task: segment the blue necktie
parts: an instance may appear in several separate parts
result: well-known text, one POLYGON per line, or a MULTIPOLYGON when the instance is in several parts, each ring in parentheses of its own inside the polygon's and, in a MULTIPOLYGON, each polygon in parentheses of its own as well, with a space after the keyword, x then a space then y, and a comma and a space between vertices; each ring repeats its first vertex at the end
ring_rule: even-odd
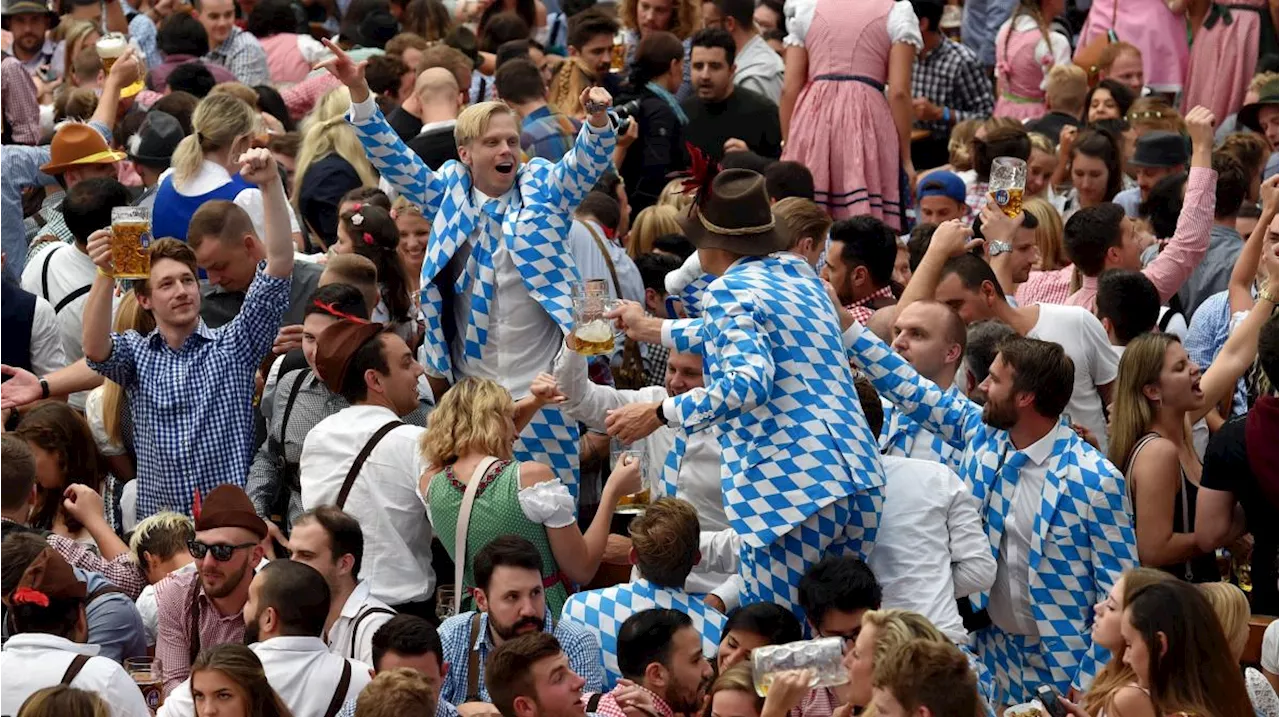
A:
POLYGON ((687 439, 683 429, 677 429, 674 443, 664 462, 662 473, 662 490, 664 495, 672 498, 677 497, 678 475, 681 464, 683 460, 687 445, 687 439))
POLYGON ((492 247, 502 238, 503 213, 499 199, 490 199, 481 207, 480 228, 475 245, 472 250, 472 257, 476 260, 477 272, 474 286, 467 286, 467 272, 462 272, 457 288, 459 294, 471 293, 471 313, 466 333, 464 348, 467 357, 480 360, 482 347, 487 341, 487 333, 490 317, 490 308, 496 289, 496 273, 493 263, 492 247))
POLYGON ((1021 467, 1026 464, 1028 457, 1020 451, 1015 450, 1011 453, 1007 453, 994 481, 986 509, 986 518, 988 525, 988 533, 992 548, 998 559, 1000 543, 1004 532, 1007 517, 1012 509, 1013 498, 1021 467))

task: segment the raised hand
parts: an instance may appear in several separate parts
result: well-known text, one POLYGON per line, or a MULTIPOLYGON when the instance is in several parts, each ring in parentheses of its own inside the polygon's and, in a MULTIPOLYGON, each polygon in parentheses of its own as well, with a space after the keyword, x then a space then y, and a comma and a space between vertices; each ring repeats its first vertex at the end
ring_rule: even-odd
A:
POLYGON ((114 270, 111 257, 111 241, 113 234, 110 227, 93 232, 89 237, 87 243, 87 252, 94 264, 100 268, 105 274, 111 275, 114 270))
POLYGON ((1215 117, 1212 111, 1202 106, 1196 106, 1188 112, 1184 119, 1188 129, 1188 133, 1192 141, 1193 151, 1197 148, 1203 147, 1211 151, 1214 143, 1214 129, 1215 117))
POLYGON ((960 219, 952 219, 940 225, 931 239, 926 255, 940 256, 945 259, 961 255, 982 243, 982 239, 973 239, 973 229, 960 219))
POLYGON ((1280 208, 1280 175, 1274 175, 1262 183, 1260 192, 1261 196, 1264 216, 1274 216, 1280 208))
POLYGON ((355 62, 336 43, 328 39, 323 39, 322 43, 335 56, 318 64, 316 68, 324 68, 351 90, 352 103, 364 102, 370 93, 365 76, 367 61, 355 62))
POLYGON ((604 127, 609 123, 607 111, 612 104, 612 97, 609 92, 602 87, 594 86, 583 90, 580 97, 580 101, 586 112, 590 123, 597 128, 604 127))
POLYGON ((982 228, 985 239, 989 241, 993 240, 1012 243, 1014 237, 1023 220, 1023 214, 1020 213, 1014 217, 1009 217, 990 199, 980 213, 980 217, 982 221, 982 228))
POLYGON ((567 398, 561 391, 554 376, 545 373, 541 373, 536 376, 531 385, 530 392, 536 399, 545 404, 556 404, 563 403, 567 398))
POLYGON ((125 51, 114 63, 107 78, 115 80, 117 88, 127 87, 139 79, 141 72, 141 63, 136 51, 131 45, 126 47, 125 51))
POLYGON ((247 181, 260 187, 265 187, 273 182, 280 182, 280 177, 276 161, 270 150, 263 148, 255 148, 247 151, 241 155, 237 161, 241 165, 240 174, 247 181))

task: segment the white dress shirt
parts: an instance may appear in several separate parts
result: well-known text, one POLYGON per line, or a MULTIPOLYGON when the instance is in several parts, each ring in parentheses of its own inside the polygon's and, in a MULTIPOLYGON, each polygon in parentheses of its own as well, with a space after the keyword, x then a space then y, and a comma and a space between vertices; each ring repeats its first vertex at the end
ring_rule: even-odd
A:
POLYGON ((341 657, 351 658, 373 666, 373 652, 371 643, 373 636, 380 627, 393 618, 393 614, 374 612, 369 614, 359 622, 358 632, 355 636, 355 651, 352 651, 352 632, 357 617, 377 608, 389 609, 387 604, 373 597, 370 593, 369 583, 360 581, 345 602, 339 616, 329 629, 326 636, 330 652, 341 657))
POLYGON ((993 623, 1007 634, 1038 635, 1039 631, 1032 609, 1029 587, 1030 577, 1029 559, 1035 518, 1039 511, 1053 446, 1060 432, 1071 429, 1059 423, 1043 437, 1021 451, 1028 459, 1020 470, 1001 540, 995 583, 991 589, 988 611, 993 623))
POLYGON ((1108 434, 1102 399, 1096 387, 1112 383, 1118 374, 1118 359, 1100 322, 1089 310, 1082 307, 1041 303, 1037 322, 1026 337, 1060 344, 1073 363, 1075 374, 1072 394, 1066 409, 1073 422, 1089 429, 1098 440, 1100 450, 1105 456, 1108 446, 1108 434))
MULTIPOLYGON (((373 596, 391 605, 429 600, 434 594, 435 578, 431 563, 432 531, 416 487, 424 469, 418 445, 425 428, 405 424, 389 432, 372 451, 348 495, 344 510, 360 521, 364 536, 364 558, 359 579, 368 583, 373 596)), ((308 510, 320 505, 335 504, 342 485, 358 453, 379 428, 397 417, 391 410, 381 406, 354 405, 324 419, 308 433, 299 462, 302 504, 308 510)))
POLYGON ((645 295, 643 281, 638 269, 624 248, 615 241, 607 237, 602 227, 595 221, 574 218, 567 235, 570 250, 583 281, 599 279, 604 281, 612 298, 619 298, 643 303, 645 295), (596 232, 613 262, 622 291, 622 296, 618 296, 608 265, 592 234, 592 229, 596 232))
MULTIPOLYGON (((359 661, 346 659, 330 653, 322 640, 317 637, 273 637, 249 646, 261 661, 268 682, 289 709, 293 717, 324 717, 340 681, 344 662, 350 662, 351 672, 349 686, 339 704, 356 697, 372 679, 370 666, 359 661)), ((157 717, 188 717, 196 713, 189 678, 172 691, 157 713, 157 717)))
POLYGON ((96 693, 106 701, 111 717, 150 717, 150 712, 138 686, 119 664, 108 658, 98 656, 99 646, 76 643, 65 638, 43 633, 23 633, 10 637, 0 654, 0 674, 4 675, 0 687, 0 714, 17 715, 24 701, 32 694, 41 689, 58 685, 66 671, 77 655, 91 656, 71 683, 72 687, 96 693))
POLYGON ((36 296, 31 329, 30 344, 30 357, 32 370, 35 375, 42 376, 62 368, 69 364, 63 346, 61 332, 57 316, 52 305, 40 296, 36 296))
MULTIPOLYGON (((608 411, 633 403, 660 402, 670 397, 663 386, 651 386, 635 390, 619 390, 593 383, 588 379, 586 359, 576 352, 565 351, 557 362, 555 374, 559 387, 568 399, 562 407, 566 415, 587 425, 589 429, 603 433, 608 411)), ((724 507, 720 473, 721 463, 719 443, 710 431, 699 431, 687 437, 686 449, 676 474, 677 497, 692 504, 698 513, 701 530, 706 534, 730 530, 724 507)), ((720 570, 707 565, 708 555, 688 577, 685 588, 689 594, 715 593, 728 604, 737 602, 737 588, 723 585, 736 575, 736 567, 720 570)), ((673 448, 679 428, 662 425, 639 443, 638 448, 645 452, 649 474, 644 477, 649 485, 660 484, 664 464, 673 448)))
POLYGON ((995 579, 997 567, 981 518, 979 502, 951 469, 937 463, 895 456, 881 456, 887 479, 877 542, 868 563, 882 586, 884 607, 912 610, 925 616, 954 642, 966 642, 968 637, 957 608, 955 599, 988 590, 995 579))
MULTIPOLYGON (((504 240, 494 242, 492 253, 495 276, 495 292, 490 304, 487 341, 482 345, 479 361, 465 354, 465 338, 471 314, 470 296, 456 296, 452 302, 457 333, 450 345, 453 364, 458 375, 491 379, 504 387, 517 399, 525 397, 534 378, 552 367, 564 341, 563 332, 538 301, 531 296, 504 240)), ((467 242, 467 249, 460 248, 446 270, 452 277, 460 254, 470 255, 490 219, 482 208, 491 198, 473 187, 472 197, 477 213, 475 226, 467 242)), ((518 188, 514 187, 497 200, 504 209, 518 196, 518 188)), ((499 228, 494 235, 501 237, 502 233, 499 228)))

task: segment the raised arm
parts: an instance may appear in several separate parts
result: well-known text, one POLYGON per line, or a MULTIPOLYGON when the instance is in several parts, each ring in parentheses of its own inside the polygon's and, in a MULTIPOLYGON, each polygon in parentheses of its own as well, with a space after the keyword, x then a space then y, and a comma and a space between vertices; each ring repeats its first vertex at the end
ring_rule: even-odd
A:
MULTIPOLYGON (((83 316, 82 341, 85 358, 90 362, 102 363, 111 358, 116 344, 122 342, 111 334, 112 310, 112 295, 114 291, 114 283, 110 244, 112 233, 110 227, 96 231, 88 238, 87 249, 90 257, 97 268, 97 273, 86 301, 83 316)), ((108 377, 123 384, 117 377, 103 373, 108 377)))
POLYGON ((580 99, 584 107, 588 109, 587 121, 580 130, 573 148, 551 167, 545 187, 549 203, 566 213, 573 211, 609 167, 616 142, 616 135, 607 113, 613 97, 602 87, 592 87, 583 91, 580 99))
POLYGON ((1214 116, 1207 108, 1197 106, 1187 114, 1186 121, 1192 141, 1191 167, 1188 176, 1184 201, 1173 236, 1165 248, 1143 271, 1156 287, 1162 302, 1168 301, 1184 284, 1207 252, 1215 207, 1215 189, 1217 174, 1210 166, 1214 139, 1213 125, 1214 116))
POLYGON ((949 259, 982 244, 982 240, 972 238, 974 232, 960 219, 955 219, 942 223, 934 233, 924 256, 898 301, 896 307, 898 313, 915 301, 932 299, 941 280, 943 267, 949 259))
POLYGON ((291 276, 294 262, 294 245, 291 234, 289 208, 287 199, 276 162, 270 151, 266 149, 251 149, 239 158, 241 166, 240 173, 244 179, 258 186, 262 194, 264 214, 264 234, 262 238, 266 254, 266 274, 281 278, 291 276))
POLYGON ((322 42, 335 57, 320 64, 349 89, 352 103, 349 119, 371 162, 383 177, 393 185, 399 193, 420 206, 425 216, 434 216, 439 209, 443 195, 444 183, 399 136, 388 124, 376 104, 365 78, 366 61, 354 62, 343 50, 330 40, 326 39, 322 42))

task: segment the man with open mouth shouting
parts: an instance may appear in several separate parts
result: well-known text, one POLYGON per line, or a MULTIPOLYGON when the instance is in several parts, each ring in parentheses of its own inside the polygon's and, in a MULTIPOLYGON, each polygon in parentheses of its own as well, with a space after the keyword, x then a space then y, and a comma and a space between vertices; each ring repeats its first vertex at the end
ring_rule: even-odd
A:
MULTIPOLYGON (((426 331, 421 359, 437 399, 452 381, 468 376, 487 378, 504 385, 516 400, 528 395, 533 378, 552 365, 572 324, 572 286, 580 278, 565 241, 573 211, 609 165, 616 135, 606 112, 613 98, 599 86, 584 90, 580 99, 590 112, 573 148, 556 164, 539 158, 521 165, 519 123, 515 112, 501 102, 482 102, 468 108, 459 116, 455 132, 461 162, 448 162, 433 173, 387 124, 366 85, 364 63, 353 62, 339 47, 328 45, 335 57, 324 65, 350 89, 352 104, 349 119, 375 168, 404 196, 421 207, 433 225, 423 264, 421 305, 426 331)), ((553 407, 539 412, 527 426, 516 446, 516 459, 549 464, 576 496, 578 428, 553 407)))

